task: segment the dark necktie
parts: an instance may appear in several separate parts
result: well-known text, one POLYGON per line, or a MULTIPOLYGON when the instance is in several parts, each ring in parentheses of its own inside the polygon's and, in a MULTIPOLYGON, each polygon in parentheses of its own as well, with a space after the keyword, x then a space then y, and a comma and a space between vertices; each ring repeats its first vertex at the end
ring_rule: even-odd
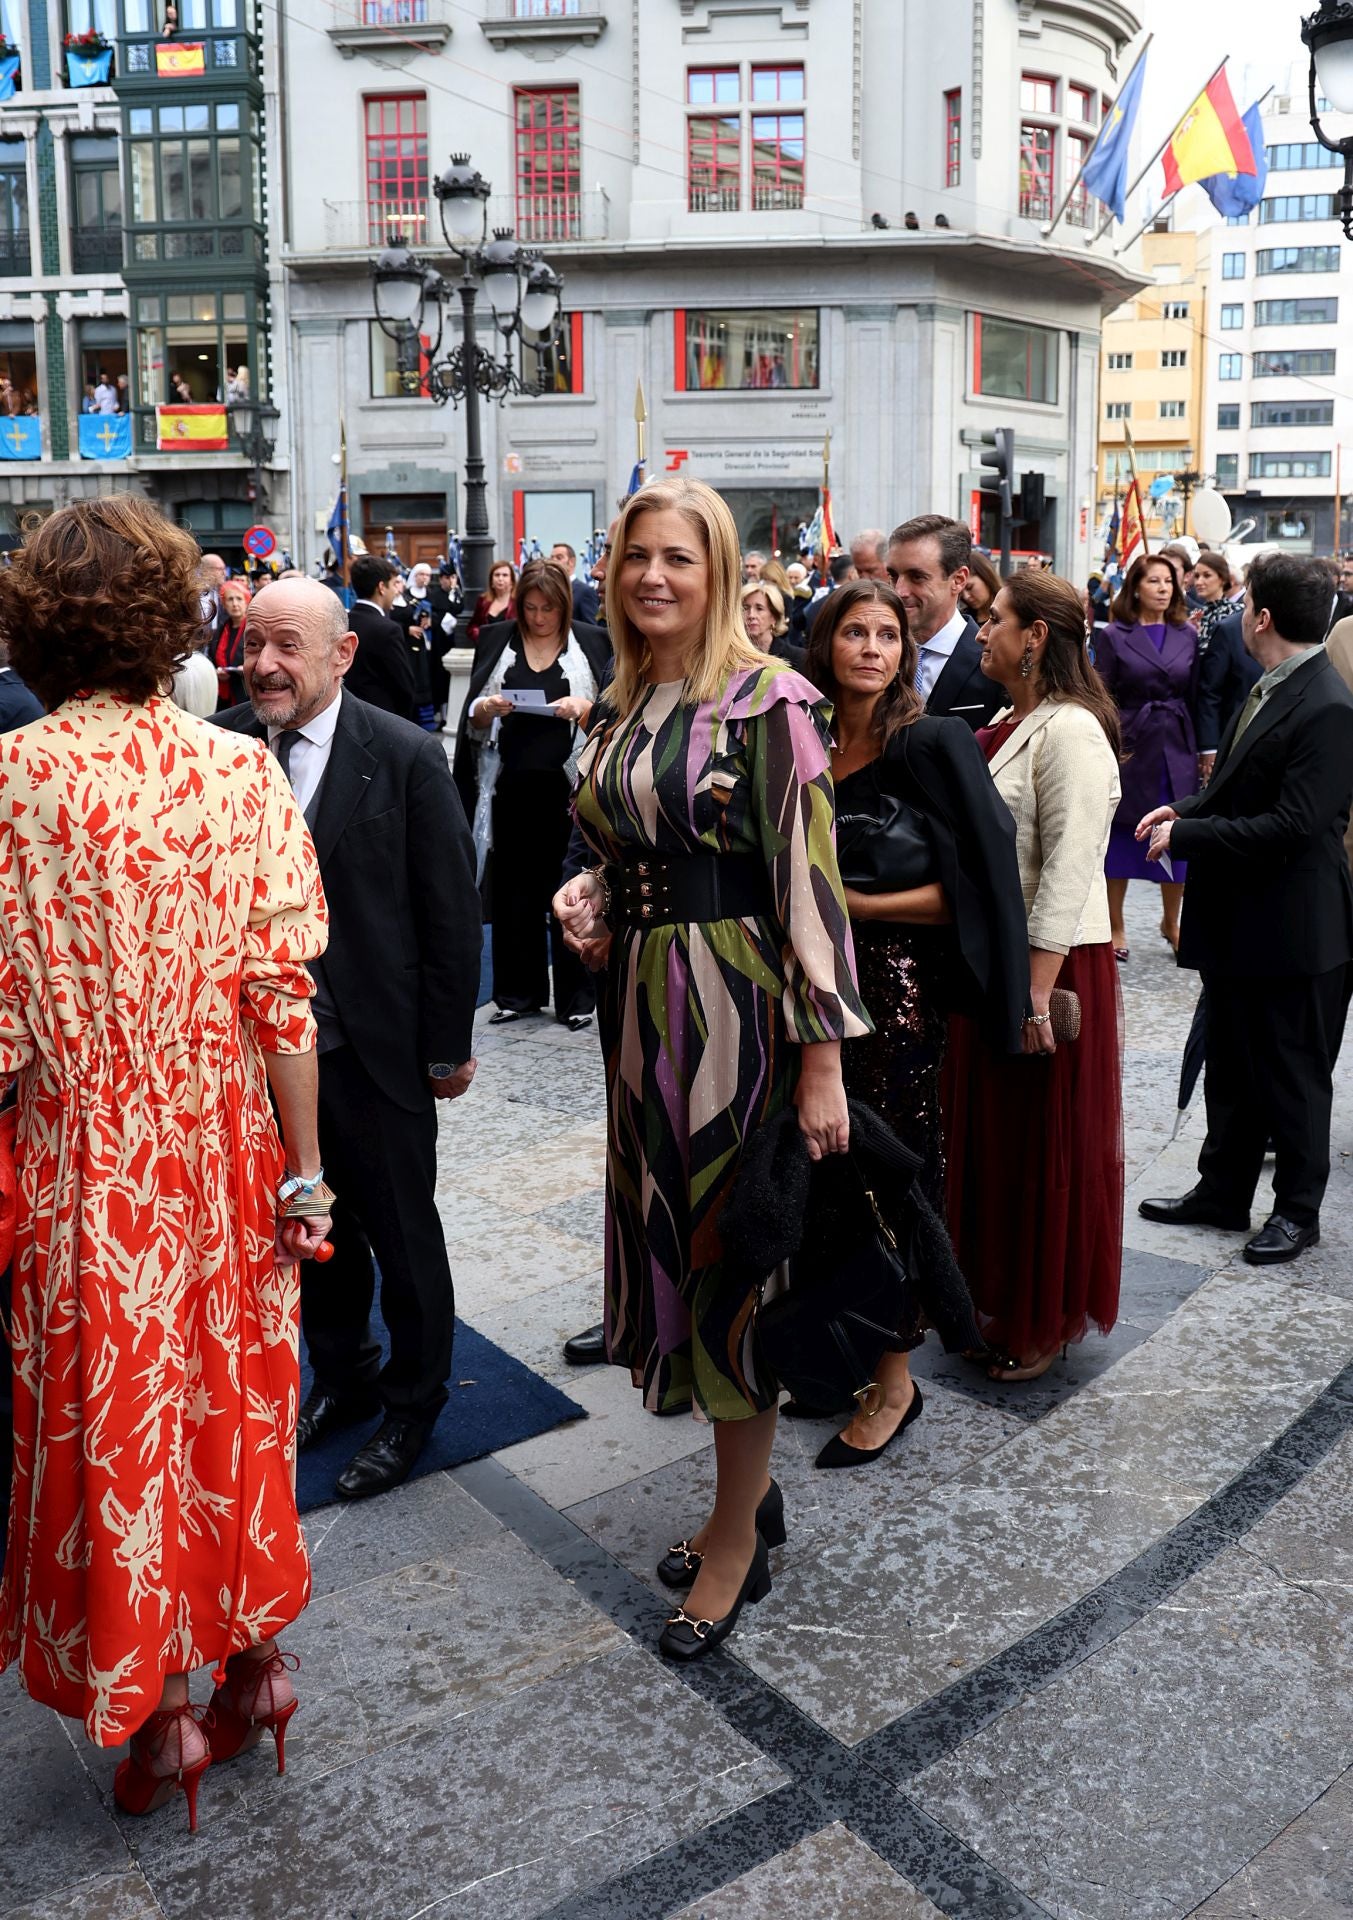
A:
POLYGON ((279 736, 275 745, 276 756, 287 779, 291 784, 290 758, 295 742, 302 737, 300 730, 285 730, 279 736))

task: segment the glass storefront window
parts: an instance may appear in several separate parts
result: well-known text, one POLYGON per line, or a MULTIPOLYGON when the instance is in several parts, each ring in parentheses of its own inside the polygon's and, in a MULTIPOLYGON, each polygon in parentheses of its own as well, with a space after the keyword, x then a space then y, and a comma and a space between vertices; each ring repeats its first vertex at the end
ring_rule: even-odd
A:
POLYGON ((978 314, 973 316, 973 392, 989 396, 1056 403, 1058 395, 1057 362, 1057 334, 1051 330, 978 314))
POLYGON ((677 366, 678 390, 774 390, 816 388, 819 384, 819 316, 816 309, 690 310, 684 313, 684 353, 677 366))

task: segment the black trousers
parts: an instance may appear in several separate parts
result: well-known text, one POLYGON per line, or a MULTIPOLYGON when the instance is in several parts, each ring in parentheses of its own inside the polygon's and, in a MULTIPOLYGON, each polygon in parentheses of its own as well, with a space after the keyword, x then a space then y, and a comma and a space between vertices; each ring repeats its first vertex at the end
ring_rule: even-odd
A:
POLYGON ((560 1020, 592 1013, 596 999, 592 979, 578 956, 567 949, 557 922, 550 916, 550 903, 559 886, 570 833, 567 780, 562 772, 512 773, 502 770, 493 797, 492 939, 493 997, 499 1008, 521 1012, 540 1010, 548 1001, 552 970, 555 1017, 560 1020), (546 926, 550 930, 550 959, 547 964, 546 926))
POLYGON ((1203 973, 1207 1002, 1207 1049, 1204 1086, 1208 1128, 1198 1163, 1202 1187, 1227 1207, 1244 1211, 1251 1205, 1270 1138, 1275 1146, 1275 1212, 1303 1227, 1316 1223, 1329 1175, 1333 1072, 1341 1044, 1353 970, 1343 966, 1323 975, 1241 979, 1203 973))
POLYGON ((446 1402, 454 1333, 454 1289, 435 1195, 437 1122, 431 1093, 425 1112, 410 1113, 390 1100, 371 1079, 350 1046, 321 1053, 319 1064, 319 1137, 326 1178, 338 1196, 333 1217, 333 1257, 327 1264, 302 1263, 301 1324, 317 1387, 342 1396, 375 1385, 388 1414, 398 1418, 433 1420, 446 1402), (383 1369, 368 1322, 374 1298, 373 1253, 381 1274, 380 1310, 390 1335, 390 1359, 383 1369))

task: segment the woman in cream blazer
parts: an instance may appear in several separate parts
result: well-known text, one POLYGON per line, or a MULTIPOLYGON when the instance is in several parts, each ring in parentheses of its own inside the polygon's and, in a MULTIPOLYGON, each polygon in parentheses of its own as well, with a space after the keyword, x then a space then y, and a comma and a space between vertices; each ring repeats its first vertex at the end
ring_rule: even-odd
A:
POLYGON ((1069 1341, 1081 1339, 1091 1321, 1106 1333, 1116 1320, 1120 1277, 1124 1171, 1121 1106, 1121 997, 1112 947, 1103 858, 1120 793, 1118 720, 1115 704, 1088 661, 1082 603, 1071 585, 1047 574, 1022 573, 1004 583, 980 632, 984 674, 1005 687, 1012 705, 978 735, 998 791, 1015 820, 1017 856, 1028 923, 1032 1009, 1024 1023, 1024 1054, 1008 1058, 989 1049, 966 1023, 957 1023, 946 1079, 948 1165, 946 1195, 954 1244, 994 1357, 993 1378, 1031 1379, 1046 1371, 1069 1341), (1050 1007, 1054 987, 1071 991, 1080 1001, 1082 1028, 1075 1041, 1054 1041, 1050 1007))

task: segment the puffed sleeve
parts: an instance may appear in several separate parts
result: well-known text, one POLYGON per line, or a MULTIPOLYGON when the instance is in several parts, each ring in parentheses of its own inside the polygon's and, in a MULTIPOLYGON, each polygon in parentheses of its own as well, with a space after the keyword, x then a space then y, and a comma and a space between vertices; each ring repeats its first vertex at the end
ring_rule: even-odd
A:
POLYGON ((261 796, 251 902, 245 933, 240 995, 241 1014, 262 1050, 269 1053, 305 1053, 315 1047, 315 1023, 308 1002, 315 988, 305 963, 323 953, 328 941, 328 922, 317 859, 305 822, 276 760, 269 754, 261 762, 261 796))
MULTIPOLYGON (((755 822, 770 875, 777 915, 786 935, 783 950, 783 1010, 788 1037, 805 1044, 864 1036, 874 1030, 858 994, 852 938, 836 856, 834 830, 834 790, 830 767, 826 708, 819 702, 787 694, 773 700, 745 722, 755 822)), ((800 683, 806 696, 814 693, 805 683, 800 683)))

